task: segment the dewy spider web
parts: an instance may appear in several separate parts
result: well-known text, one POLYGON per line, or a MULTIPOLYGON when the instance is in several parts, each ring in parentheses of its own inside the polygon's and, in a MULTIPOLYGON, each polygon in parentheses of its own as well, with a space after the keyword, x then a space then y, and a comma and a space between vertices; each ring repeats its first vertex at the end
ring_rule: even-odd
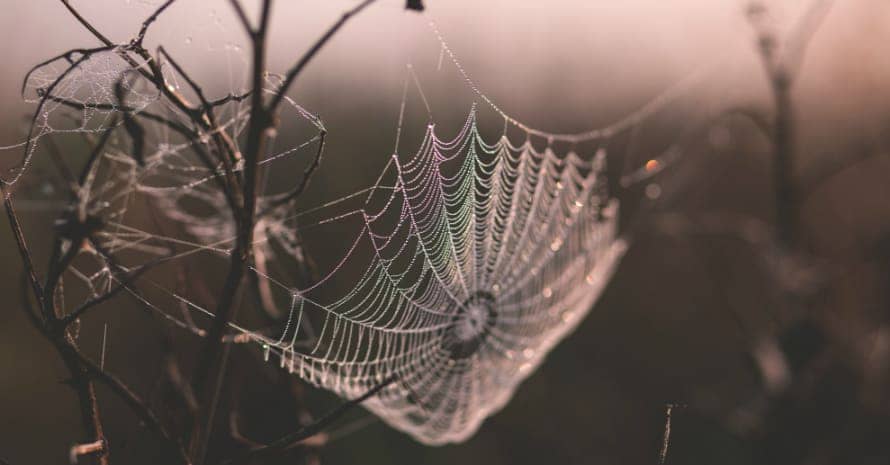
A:
MULTIPOLYGON (((515 145, 505 134, 490 143, 480 133, 475 105, 457 135, 443 137, 431 122, 413 152, 393 154, 372 186, 299 213, 273 193, 261 198, 252 272, 270 297, 268 303, 286 302, 281 327, 271 333, 233 323, 231 341, 260 343, 265 355, 308 382, 350 399, 389 378, 397 379, 364 405, 389 424, 428 444, 459 442, 472 435, 484 419, 504 406, 522 380, 531 374, 558 342, 578 324, 596 301, 628 245, 618 234, 618 201, 609 190, 605 169, 608 156, 602 147, 590 153, 556 152, 554 142, 603 141, 634 126, 664 106, 691 83, 686 80, 613 126, 574 135, 554 134, 536 130, 507 115, 476 87, 433 25, 442 50, 479 98, 528 138, 515 145), (304 262, 302 235, 320 229, 350 232, 346 253, 311 284, 299 286, 270 270, 273 263, 304 262), (539 150, 531 142, 532 135, 549 141, 539 150)), ((199 254, 228 259, 235 232, 225 199, 212 181, 214 170, 200 163, 194 152, 211 134, 192 140, 170 134, 169 124, 151 125, 143 166, 132 158, 127 140, 114 137, 92 169, 79 199, 81 209, 104 220, 99 247, 119 259, 113 266, 128 270, 155 258, 174 264, 199 254), (165 216, 188 234, 177 235, 155 232, 128 211, 137 196, 146 196, 165 216)), ((53 59, 32 73, 25 88, 39 97, 50 95, 38 112, 30 141, 61 130, 51 124, 62 107, 75 107, 81 114, 69 131, 101 133, 121 123, 115 117, 123 106, 159 120, 184 124, 185 118, 139 78, 117 48, 53 59), (114 89, 121 83, 127 84, 124 101, 114 89)), ((125 291, 168 320, 201 336, 204 332, 193 316, 213 317, 185 291, 166 283, 149 281, 156 297, 129 287, 125 291)), ((79 264, 72 272, 93 297, 121 281, 96 251, 85 250, 94 264, 79 264)), ((250 111, 244 103, 233 101, 221 105, 220 128, 237 141, 250 111)), ((318 142, 316 135, 295 146, 267 155, 261 166, 289 158, 318 142)), ((288 98, 286 111, 316 128, 324 127, 317 118, 288 98)), ((37 143, 26 149, 26 166, 37 143)), ((276 89, 276 78, 270 76, 269 91, 276 89)), ((177 82, 176 74, 167 69, 171 84, 177 82)), ((397 137, 401 137, 404 98, 397 137)))

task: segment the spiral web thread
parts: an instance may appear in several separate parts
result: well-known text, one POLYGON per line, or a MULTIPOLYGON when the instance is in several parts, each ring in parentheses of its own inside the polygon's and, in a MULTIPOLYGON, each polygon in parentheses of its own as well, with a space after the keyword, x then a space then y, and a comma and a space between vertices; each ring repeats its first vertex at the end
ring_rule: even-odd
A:
MULTIPOLYGON (((527 126, 500 110, 470 79, 432 23, 443 52, 483 102, 528 137, 517 146, 505 135, 488 143, 479 131, 475 105, 456 136, 442 137, 431 122, 413 153, 394 153, 373 185, 305 211, 272 202, 273 193, 259 199, 260 210, 266 213, 257 224, 252 274, 285 304, 280 327, 272 331, 252 329, 233 322, 231 342, 260 343, 265 356, 308 382, 350 399, 387 379, 397 379, 364 405, 387 423, 428 444, 459 442, 474 434, 484 419, 504 406, 522 380, 531 375, 553 347, 576 327, 598 298, 628 245, 618 234, 618 201, 608 189, 605 150, 556 152, 553 142, 602 141, 634 126, 665 106, 701 76, 687 79, 612 126, 573 135, 547 133, 527 126), (314 282, 301 286, 269 270, 269 262, 304 261, 302 235, 325 229, 349 236, 345 253, 314 282), (549 141, 543 150, 532 145, 531 135, 549 141)), ((114 138, 98 159, 80 196, 81 208, 102 219, 106 227, 100 233, 102 248, 120 258, 118 266, 128 270, 157 258, 173 264, 199 254, 228 262, 235 233, 225 200, 212 181, 214 171, 198 162, 193 147, 207 143, 205 133, 197 140, 179 139, 162 125, 147 125, 149 145, 143 165, 134 160, 124 133, 114 138), (179 236, 154 230, 128 211, 142 196, 187 233, 179 236), (205 206, 200 213, 186 206, 196 202, 205 206)), ((116 49, 93 53, 72 69, 70 57, 49 62, 30 75, 25 91, 42 97, 51 82, 59 81, 49 92, 57 98, 41 106, 30 141, 58 131, 97 133, 119 123, 114 117, 124 103, 135 112, 151 111, 176 122, 188 121, 137 76, 116 49), (59 98, 82 105, 75 119, 64 116, 59 98), (115 97, 114 85, 127 82, 126 103, 115 97), (76 121, 61 131, 54 121, 76 121)), ((185 290, 159 280, 143 279, 152 292, 125 291, 169 322, 199 335, 212 314, 185 290)), ((71 272, 93 298, 120 282, 96 252, 86 249, 71 272)), ((237 141, 246 124, 249 107, 239 101, 220 106, 220 129, 237 141)), ((318 134, 268 155, 259 163, 265 167, 297 155, 310 156, 318 134)), ((309 130, 323 128, 321 121, 288 98, 284 117, 307 122, 309 130)), ((38 144, 29 142, 23 166, 28 166, 38 144)), ((269 92, 276 90, 275 76, 269 77, 269 92)), ((397 141, 405 115, 403 98, 397 141)), ((169 73, 169 81, 178 88, 176 74, 169 73)), ((646 175, 631 174, 636 183, 646 175)))

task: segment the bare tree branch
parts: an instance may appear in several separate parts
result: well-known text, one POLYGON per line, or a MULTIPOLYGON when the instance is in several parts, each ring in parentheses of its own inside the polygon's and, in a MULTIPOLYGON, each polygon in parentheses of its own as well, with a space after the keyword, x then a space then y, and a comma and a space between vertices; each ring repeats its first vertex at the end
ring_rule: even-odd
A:
POLYGON ((374 396, 383 389, 396 381, 397 377, 393 376, 376 385, 359 397, 343 403, 313 423, 282 437, 266 446, 256 447, 228 460, 224 460, 220 465, 235 465, 281 453, 324 430, 357 405, 374 396))
POLYGON ((177 0, 168 0, 161 5, 143 22, 137 35, 134 41, 134 44, 140 46, 142 45, 144 38, 149 28, 167 8, 173 4, 177 0))
POLYGON ((110 373, 100 367, 94 362, 82 354, 78 349, 73 350, 80 363, 84 366, 91 377, 105 385, 126 403, 129 408, 134 412, 150 431, 154 432, 162 441, 169 455, 179 463, 187 465, 191 463, 182 447, 174 437, 163 425, 155 413, 141 397, 130 389, 126 384, 110 373))
POLYGON ((284 79, 280 87, 269 105, 270 112, 274 112, 283 100, 289 89, 297 77, 311 60, 348 20, 359 13, 376 0, 363 0, 360 4, 345 12, 338 21, 333 24, 297 62, 286 74, 284 79))

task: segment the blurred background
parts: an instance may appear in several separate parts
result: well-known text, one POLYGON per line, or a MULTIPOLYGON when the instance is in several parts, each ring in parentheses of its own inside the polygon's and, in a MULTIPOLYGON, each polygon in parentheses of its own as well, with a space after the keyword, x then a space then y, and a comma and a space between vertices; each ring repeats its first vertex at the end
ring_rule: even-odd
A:
MULTIPOLYGON (((697 71, 704 75, 675 101, 615 141, 615 178, 626 176, 667 151, 676 154, 660 174, 621 189, 624 229, 632 245, 600 301, 579 327, 518 390, 513 400, 464 444, 428 448, 358 410, 336 426, 325 443, 296 449, 286 463, 497 464, 658 464, 667 404, 683 404, 673 411, 671 443, 665 464, 890 464, 890 163, 890 58, 883 45, 890 41, 890 4, 882 0, 834 1, 814 29, 792 87, 797 239, 791 253, 776 244, 772 146, 768 130, 775 111, 770 82, 763 69, 759 36, 766 27, 779 40, 794 33, 813 1, 763 1, 767 25, 752 26, 751 4, 739 0, 515 1, 427 0, 424 14, 404 11, 404 1, 380 0, 342 29, 299 79, 290 96, 322 119, 329 132, 325 159, 304 198, 309 207, 368 186, 392 154, 407 65, 412 65, 438 126, 447 135, 459 128, 473 103, 479 103, 482 128, 496 137, 503 122, 469 87, 451 63, 441 64, 442 48, 428 22, 432 19, 478 88, 508 114, 533 127, 566 134, 605 125, 635 111, 674 84, 697 71)), ((13 465, 64 463, 70 446, 83 439, 74 398, 57 355, 20 313, 20 261, 7 226, 0 227, 0 309, 0 458, 13 465)), ((30 67, 70 48, 97 45, 58 1, 5 2, 0 17, 0 147, 23 142, 34 106, 21 100, 21 80, 30 67)), ((214 97, 245 88, 249 61, 244 38, 226 1, 181 0, 159 19, 146 41, 151 49, 162 43, 214 97)), ((191 353, 199 347, 126 299, 116 299, 95 326, 85 323, 79 340, 87 353, 96 354, 107 323, 107 366, 150 398, 164 398, 167 353, 191 353)), ((337 404, 336 398, 283 377, 274 367, 258 364, 255 348, 240 347, 234 351, 224 403, 239 414, 246 436, 269 441, 337 404)), ((269 69, 281 72, 353 2, 342 0, 277 2, 273 14, 269 69)), ((112 443, 113 463, 157 463, 156 445, 121 403, 99 388, 100 403, 112 443)), ((110 38, 126 41, 157 3, 146 0, 72 2, 110 38)), ((45 171, 38 161, 21 191, 21 210, 29 240, 40 257, 56 212, 36 200, 45 171)), ((403 151, 415 143, 427 120, 414 86, 410 87, 403 151)), ((279 139, 294 144, 313 136, 285 118, 279 139)), ((21 148, 0 151, 4 171, 21 159, 21 148)), ((208 273, 208 289, 217 289, 221 279, 208 273)), ((310 153, 291 165, 301 173, 310 153)))

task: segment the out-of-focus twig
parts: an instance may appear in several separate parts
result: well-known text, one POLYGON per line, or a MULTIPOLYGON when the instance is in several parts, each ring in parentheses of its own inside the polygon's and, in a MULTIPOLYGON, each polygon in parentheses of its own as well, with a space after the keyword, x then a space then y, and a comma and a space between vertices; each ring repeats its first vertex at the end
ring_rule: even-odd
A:
POLYGON ((398 379, 393 376, 374 386, 361 396, 357 398, 343 403, 316 421, 267 445, 250 449, 242 454, 224 461, 219 465, 235 465, 270 456, 287 450, 319 433, 339 419, 346 412, 370 398, 394 382, 398 379))
POLYGON ((770 84, 774 105, 774 117, 772 135, 774 155, 774 165, 773 176, 775 196, 775 209, 777 234, 780 245, 789 251, 795 247, 797 238, 798 202, 794 176, 795 136, 795 117, 792 99, 792 88, 801 65, 805 57, 808 45, 822 23, 833 2, 829 0, 814 0, 789 36, 782 39, 765 21, 768 11, 762 3, 755 1, 750 3, 748 9, 748 17, 758 36, 759 49, 762 63, 770 84))
POLYGON ((658 465, 664 465, 666 461, 671 440, 672 416, 674 409, 683 408, 684 404, 668 403, 665 408, 665 424, 663 434, 661 447, 659 453, 658 465))

